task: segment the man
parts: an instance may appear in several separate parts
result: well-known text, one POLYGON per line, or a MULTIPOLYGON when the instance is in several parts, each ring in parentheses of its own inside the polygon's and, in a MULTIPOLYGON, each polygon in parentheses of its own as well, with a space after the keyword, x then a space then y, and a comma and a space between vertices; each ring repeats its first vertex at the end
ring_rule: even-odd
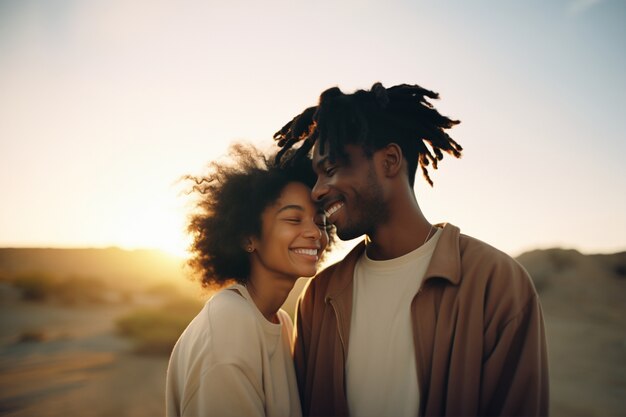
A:
POLYGON ((371 90, 345 94, 335 87, 323 92, 318 105, 297 116, 274 136, 284 151, 303 141, 293 159, 312 155, 312 164, 319 177, 311 195, 322 205, 341 240, 366 236, 343 260, 313 277, 298 303, 296 319, 295 363, 304 415, 319 416, 350 415, 354 416, 481 415, 546 415, 548 407, 548 378, 546 345, 542 313, 537 294, 527 272, 508 255, 480 241, 460 233, 459 228, 450 224, 431 225, 420 210, 413 188, 417 167, 432 186, 427 168, 430 163, 435 169, 444 152, 460 158, 462 149, 445 131, 459 122, 441 115, 427 100, 437 98, 437 94, 416 85, 402 85, 386 88, 377 82, 371 90))

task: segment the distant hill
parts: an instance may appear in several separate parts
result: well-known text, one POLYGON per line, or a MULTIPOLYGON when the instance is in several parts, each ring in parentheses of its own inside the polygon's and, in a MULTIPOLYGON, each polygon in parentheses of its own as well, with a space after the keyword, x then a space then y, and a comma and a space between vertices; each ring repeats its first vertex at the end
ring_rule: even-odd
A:
POLYGON ((77 276, 98 278, 105 281, 114 281, 131 287, 149 284, 166 282, 170 283, 188 279, 189 271, 184 266, 184 260, 157 250, 125 250, 117 248, 89 249, 18 248, 0 248, 0 276, 14 276, 20 274, 36 272, 48 273, 60 276, 77 276))
MULTIPOLYGON (((599 254, 585 255, 575 250, 559 249, 529 251, 516 258, 530 273, 542 299, 546 298, 546 302, 558 302, 562 303, 580 301, 586 304, 600 304, 606 306, 626 306, 626 252, 610 254, 599 254)), ((578 306, 584 309, 586 306, 578 306)))
POLYGON ((551 414, 556 416, 611 415, 623 415, 626 408, 626 364, 624 360, 626 354, 626 252, 604 255, 585 255, 573 250, 550 249, 528 252, 516 258, 531 274, 538 290, 544 313, 548 345, 551 388, 551 414))
MULTIPOLYGON (((77 275, 142 285, 147 283, 187 281, 191 271, 186 267, 183 259, 158 250, 125 250, 116 248, 62 249, 48 248, 0 248, 0 277, 33 272, 43 272, 63 276, 77 275)), ((574 250, 560 249, 546 249, 527 252, 516 258, 530 273, 542 297, 548 297, 557 289, 561 300, 569 292, 583 291, 588 295, 601 288, 601 294, 619 294, 622 280, 626 282, 626 252, 604 255, 584 255, 574 250)), ((297 282, 294 293, 299 293, 308 280, 304 279, 297 282)))

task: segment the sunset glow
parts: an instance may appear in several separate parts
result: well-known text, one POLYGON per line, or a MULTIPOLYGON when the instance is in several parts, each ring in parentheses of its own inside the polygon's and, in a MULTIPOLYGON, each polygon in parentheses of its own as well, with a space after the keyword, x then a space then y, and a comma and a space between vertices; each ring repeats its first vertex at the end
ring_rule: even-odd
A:
POLYGON ((315 103, 320 92, 336 84, 346 91, 369 87, 378 80, 385 84, 416 83, 439 92, 442 99, 433 103, 444 113, 463 122, 450 133, 465 148, 463 159, 446 158, 432 176, 436 186, 432 189, 418 177, 417 198, 430 221, 456 223, 463 230, 514 255, 536 247, 567 246, 587 252, 607 252, 626 249, 626 177, 622 159, 626 149, 626 122, 623 116, 626 99, 626 5, 619 1, 533 3, 517 2, 484 3, 448 2, 316 2, 314 6, 296 2, 212 2, 186 1, 182 4, 163 1, 51 2, 36 0, 0 2, 0 246, 23 246, 160 248, 182 256, 189 240, 184 231, 190 205, 176 183, 182 175, 199 173, 210 160, 224 154, 232 140, 244 140, 270 147, 272 134, 301 110, 315 103))

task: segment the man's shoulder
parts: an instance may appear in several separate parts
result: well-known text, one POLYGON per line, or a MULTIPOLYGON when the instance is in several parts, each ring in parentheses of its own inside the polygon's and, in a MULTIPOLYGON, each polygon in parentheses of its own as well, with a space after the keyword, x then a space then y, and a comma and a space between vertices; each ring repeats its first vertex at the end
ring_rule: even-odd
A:
POLYGON ((341 260, 324 268, 323 270, 319 272, 312 278, 308 282, 304 290, 304 294, 308 297, 312 297, 316 294, 325 294, 337 270, 340 266, 345 260, 341 260))
POLYGON ((471 277, 472 284, 482 281, 493 290, 500 290, 504 293, 515 293, 530 296, 536 293, 530 276, 524 267, 512 257, 506 253, 485 242, 471 236, 460 234, 459 239, 459 246, 463 281, 471 277))
POLYGON ((459 236, 459 246, 461 258, 463 262, 470 262, 474 261, 484 263, 485 265, 498 264, 504 264, 519 265, 516 260, 506 253, 499 249, 483 241, 471 236, 461 233, 459 236))
POLYGON ((326 291, 331 283, 340 287, 347 285, 351 281, 353 270, 357 260, 363 252, 365 247, 363 242, 360 242, 342 259, 326 267, 309 281, 308 288, 326 291))
POLYGON ((316 274, 311 280, 311 281, 316 283, 316 285, 327 285, 330 279, 336 272, 339 268, 347 262, 345 258, 338 261, 326 267, 316 274))

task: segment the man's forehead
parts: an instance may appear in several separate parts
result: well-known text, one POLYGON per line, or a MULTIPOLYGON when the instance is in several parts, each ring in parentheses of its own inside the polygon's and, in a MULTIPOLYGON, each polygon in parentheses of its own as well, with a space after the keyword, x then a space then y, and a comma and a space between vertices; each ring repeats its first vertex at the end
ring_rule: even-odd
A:
POLYGON ((320 144, 318 140, 314 145, 313 149, 312 162, 312 166, 314 170, 320 167, 325 164, 328 160, 329 154, 329 147, 327 143, 325 147, 324 152, 325 153, 321 153, 320 144))
POLYGON ((321 152, 321 148, 320 141, 316 141, 313 147, 313 160, 316 161, 328 156, 329 151, 329 147, 328 144, 325 144, 324 148, 324 153, 321 152))
MULTIPOLYGON (((358 157, 360 155, 365 155, 365 151, 361 145, 346 144, 342 146, 334 156, 336 160, 331 162, 349 163, 354 157, 358 157)), ((324 144, 324 153, 321 152, 321 146, 319 140, 314 144, 313 151, 313 155, 312 159, 313 167, 319 166, 327 162, 330 156, 330 145, 327 143, 324 144)))

